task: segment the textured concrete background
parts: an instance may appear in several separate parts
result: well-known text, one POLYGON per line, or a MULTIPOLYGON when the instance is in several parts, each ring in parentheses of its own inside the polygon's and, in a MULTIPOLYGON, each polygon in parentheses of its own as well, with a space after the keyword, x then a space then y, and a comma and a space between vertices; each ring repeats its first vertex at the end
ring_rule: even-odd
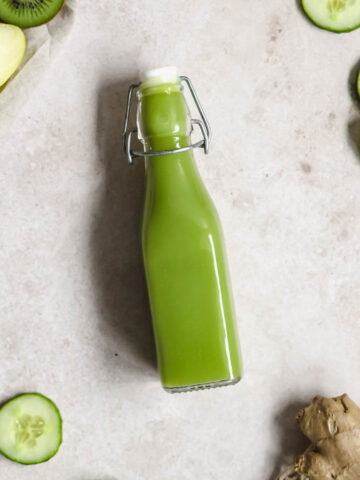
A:
POLYGON ((39 391, 55 399, 64 417, 64 443, 58 455, 47 464, 25 468, 0 458, 1 480, 271 480, 285 461, 307 445, 293 422, 294 413, 315 394, 336 395, 346 391, 360 403, 360 273, 360 116, 349 93, 349 76, 360 57, 360 31, 340 36, 316 29, 304 18, 295 1, 228 0, 168 1, 81 0, 73 33, 11 128, 0 150, 0 399, 25 391, 39 391), (243 382, 235 387, 171 397, 161 389, 154 363, 154 350, 139 245, 139 228, 144 185, 142 161, 128 168, 121 150, 121 128, 127 87, 144 68, 175 63, 181 73, 191 76, 212 124, 213 140, 209 157, 197 152, 199 169, 219 209, 226 236, 246 372, 243 382))

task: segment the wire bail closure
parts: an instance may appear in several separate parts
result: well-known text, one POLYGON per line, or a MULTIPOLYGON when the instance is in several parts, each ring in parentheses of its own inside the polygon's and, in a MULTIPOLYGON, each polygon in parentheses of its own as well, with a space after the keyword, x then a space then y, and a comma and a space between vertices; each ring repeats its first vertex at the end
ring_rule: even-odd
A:
POLYGON ((123 150, 127 157, 129 164, 133 164, 133 159, 140 157, 145 157, 160 156, 178 153, 191 150, 195 148, 203 148, 206 155, 209 150, 209 145, 211 138, 211 131, 210 126, 195 90, 191 81, 187 76, 180 76, 180 82, 186 84, 190 92, 201 118, 201 120, 192 118, 191 120, 192 130, 195 125, 199 127, 202 133, 203 139, 196 142, 186 147, 160 151, 144 152, 135 151, 131 149, 132 136, 139 131, 136 127, 132 129, 128 130, 129 118, 131 103, 134 91, 139 88, 140 83, 130 85, 128 92, 126 110, 123 133, 123 150))

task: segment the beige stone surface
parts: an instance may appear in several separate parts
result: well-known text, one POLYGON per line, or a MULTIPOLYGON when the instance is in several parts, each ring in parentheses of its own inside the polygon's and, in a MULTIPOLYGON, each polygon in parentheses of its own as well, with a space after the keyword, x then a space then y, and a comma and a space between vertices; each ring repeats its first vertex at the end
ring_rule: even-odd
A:
POLYGON ((64 442, 58 455, 47 464, 25 468, 0 458, 0 480, 273 480, 281 464, 304 447, 304 441, 293 421, 293 414, 317 393, 328 396, 347 392, 360 403, 360 116, 349 93, 349 76, 360 57, 360 30, 340 36, 316 29, 303 16, 294 1, 216 0, 131 1, 81 0, 72 34, 11 127, 1 124, 0 171, 0 399, 25 391, 39 391, 56 400, 64 417, 64 442), (197 152, 199 168, 220 212, 226 237, 246 373, 240 385, 217 390, 172 396, 162 391, 154 364, 154 350, 139 245, 139 228, 144 185, 142 161, 129 168, 121 151, 121 130, 127 86, 145 68, 176 63, 180 72, 192 78, 213 127, 213 140, 209 157, 197 152))

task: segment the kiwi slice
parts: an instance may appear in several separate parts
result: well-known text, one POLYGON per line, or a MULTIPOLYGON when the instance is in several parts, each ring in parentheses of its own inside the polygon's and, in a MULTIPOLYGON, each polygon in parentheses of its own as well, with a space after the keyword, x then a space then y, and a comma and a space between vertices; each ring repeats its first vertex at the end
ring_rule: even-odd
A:
POLYGON ((0 18, 3 22, 12 24, 24 28, 39 26, 49 21, 59 12, 63 5, 65 0, 0 0, 0 18))

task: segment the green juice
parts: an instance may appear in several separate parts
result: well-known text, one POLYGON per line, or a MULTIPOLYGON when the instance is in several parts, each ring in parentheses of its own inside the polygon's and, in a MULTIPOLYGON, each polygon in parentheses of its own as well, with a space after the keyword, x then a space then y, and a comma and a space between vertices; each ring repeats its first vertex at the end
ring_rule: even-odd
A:
MULTIPOLYGON (((159 370, 164 388, 170 392, 183 391, 235 383, 240 380, 242 374, 241 359, 237 340, 236 321, 221 225, 216 209, 200 177, 194 159, 192 150, 161 156, 146 157, 146 192, 142 231, 142 248, 156 344, 159 370)), ((147 152, 168 150, 190 145, 190 118, 180 83, 176 83, 141 84, 139 92, 138 124, 141 138, 147 152)))

